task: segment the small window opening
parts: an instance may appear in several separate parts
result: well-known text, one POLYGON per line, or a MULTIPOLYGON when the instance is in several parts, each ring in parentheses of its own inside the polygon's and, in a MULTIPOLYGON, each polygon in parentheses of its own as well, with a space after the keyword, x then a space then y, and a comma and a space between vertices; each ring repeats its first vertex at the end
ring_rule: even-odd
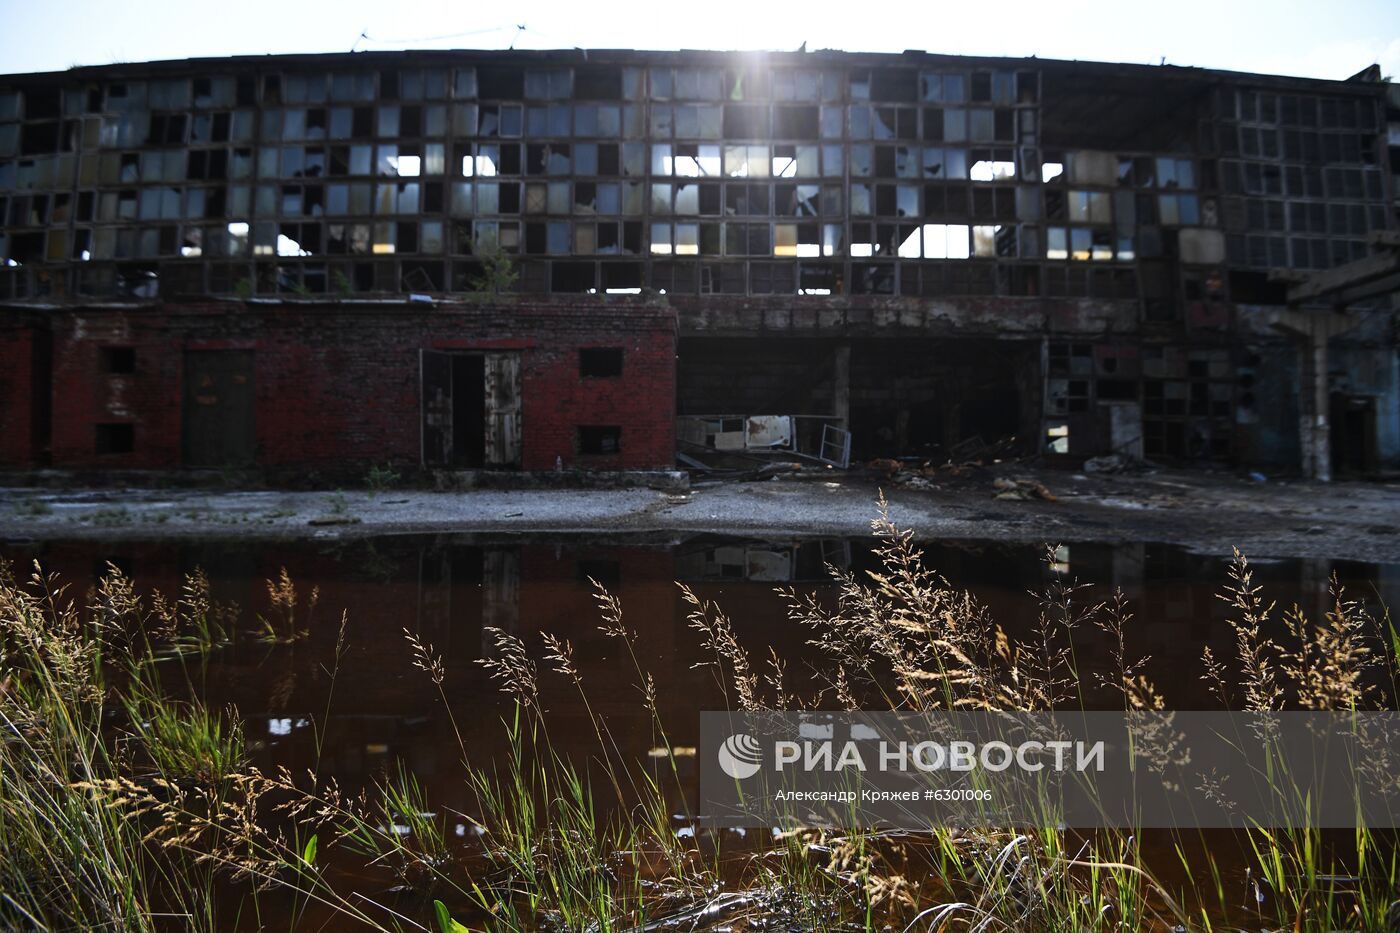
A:
POLYGON ((127 423, 96 424, 96 453, 100 455, 129 453, 134 450, 134 425, 127 423))
POLYGON ((99 365, 102 372, 108 374, 131 374, 135 372, 136 356, 134 347, 113 346, 99 347, 99 365))
POLYGON ((615 454, 621 451, 621 426, 579 426, 577 438, 578 453, 587 455, 615 454))
POLYGON ((623 348, 585 348, 580 350, 580 376, 584 378, 608 378, 621 376, 623 364, 623 348))

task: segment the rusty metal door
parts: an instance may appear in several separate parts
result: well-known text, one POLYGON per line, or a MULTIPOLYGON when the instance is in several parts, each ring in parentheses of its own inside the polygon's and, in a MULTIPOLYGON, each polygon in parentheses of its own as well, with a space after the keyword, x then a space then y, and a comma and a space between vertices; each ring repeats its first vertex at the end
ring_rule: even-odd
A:
POLYGON ((250 350, 189 350, 184 353, 184 385, 182 411, 182 445, 183 463, 188 466, 216 467, 249 465, 254 461, 256 452, 254 374, 254 353, 250 350))
POLYGON ((420 390, 422 421, 422 462, 427 466, 448 466, 452 463, 453 445, 453 429, 452 359, 448 353, 420 350, 420 390))
POLYGON ((519 466, 521 451, 521 384, 520 357, 518 353, 492 353, 485 356, 486 435, 485 459, 487 466, 519 466))

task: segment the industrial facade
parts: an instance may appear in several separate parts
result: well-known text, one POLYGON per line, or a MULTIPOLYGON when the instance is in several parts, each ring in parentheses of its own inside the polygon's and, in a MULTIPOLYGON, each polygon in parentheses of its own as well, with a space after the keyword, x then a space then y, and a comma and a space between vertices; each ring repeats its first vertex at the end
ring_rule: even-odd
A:
POLYGON ((848 432, 852 456, 944 458, 989 447, 1071 461, 1114 451, 1147 458, 1295 468, 1306 453, 1311 384, 1324 380, 1333 467, 1363 473, 1400 464, 1400 369, 1395 311, 1384 294, 1329 311, 1322 358, 1310 354, 1289 323, 1300 281, 1395 250, 1400 96, 1372 69, 1340 82, 1171 67, 840 52, 748 53, 571 50, 372 53, 162 62, 0 78, 0 463, 123 468, 400 464, 442 468, 653 469, 753 442, 821 457, 832 432, 848 432))

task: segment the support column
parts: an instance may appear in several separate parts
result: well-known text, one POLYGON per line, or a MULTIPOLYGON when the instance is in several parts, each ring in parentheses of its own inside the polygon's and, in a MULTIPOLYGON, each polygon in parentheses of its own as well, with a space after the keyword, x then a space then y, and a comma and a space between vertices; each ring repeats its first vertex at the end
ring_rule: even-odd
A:
POLYGON ((1332 478, 1330 436, 1330 398, 1328 380, 1328 340, 1330 336, 1325 328, 1316 328, 1311 335, 1311 364, 1310 373, 1312 378, 1313 418, 1310 434, 1306 436, 1305 442, 1311 446, 1312 476, 1320 482, 1330 482, 1332 478))
POLYGON ((1331 482, 1330 413, 1330 399, 1328 379, 1328 342, 1332 336, 1345 332, 1355 326, 1355 319, 1333 312, 1305 312, 1291 309, 1281 313, 1275 323, 1275 327, 1293 334, 1298 338, 1300 369, 1300 446, 1302 453, 1302 469, 1304 476, 1322 482, 1331 482))

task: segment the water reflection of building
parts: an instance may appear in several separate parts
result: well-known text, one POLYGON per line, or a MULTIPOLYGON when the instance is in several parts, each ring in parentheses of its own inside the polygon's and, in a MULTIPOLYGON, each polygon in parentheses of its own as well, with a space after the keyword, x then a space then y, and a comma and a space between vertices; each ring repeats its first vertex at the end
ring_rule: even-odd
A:
POLYGON ((824 582, 830 579, 830 568, 846 570, 851 564, 851 542, 845 539, 833 538, 786 543, 760 542, 688 543, 676 549, 676 571, 678 580, 689 581, 728 580, 772 583, 807 582, 824 582))
MULTIPOLYGON (((120 566, 144 587, 176 593, 183 575, 200 566, 208 573, 216 600, 239 603, 247 620, 268 609, 265 582, 285 566, 305 599, 315 585, 320 601, 305 641, 275 648, 247 639, 213 656, 200 676, 209 701, 239 707, 262 762, 312 767, 322 746, 322 767, 349 783, 373 779, 402 758, 450 805, 464 806, 455 730, 428 675, 413 667, 405 627, 440 655, 446 670, 443 692, 472 759, 485 762, 504 754, 502 721, 512 710, 478 662, 495 650, 485 629, 492 626, 526 640, 536 660, 553 744, 583 762, 599 750, 589 712, 569 679, 549 672, 539 636, 546 631, 569 641, 592 708, 625 755, 658 768, 666 764, 646 753, 660 746, 630 652, 600 631, 593 579, 621 598, 627 627, 636 633, 636 663, 654 678, 658 710, 675 746, 695 746, 699 709, 722 707, 724 700, 696 634, 688 628, 677 579, 723 608, 755 658, 773 650, 789 661, 789 689, 803 692, 808 663, 821 661, 773 589, 789 585, 804 593, 831 594, 819 568, 841 562, 859 577, 874 565, 869 539, 774 542, 709 539, 651 546, 629 542, 500 540, 462 534, 331 542, 122 542, 120 566), (337 661, 340 610, 347 611, 346 649, 337 661)), ((1153 656, 1149 670, 1173 704, 1186 709, 1209 704, 1198 674, 1202 647, 1228 658, 1233 646, 1226 605, 1215 597, 1226 579, 1221 560, 1159 545, 1074 544, 1056 550, 1053 565, 1064 575, 1097 585, 1081 599, 1099 601, 1119 586, 1130 601, 1129 650, 1153 656)), ((953 585, 970 587, 1013 637, 1032 634, 1039 606, 1027 591, 1042 589, 1054 574, 1037 548, 945 541, 928 548, 928 559, 953 585)), ((1281 606, 1296 602, 1315 617, 1325 602, 1327 576, 1336 568, 1357 596, 1400 602, 1400 568, 1321 561, 1257 562, 1257 580, 1281 606)), ((116 549, 100 541, 44 543, 11 558, 38 556, 48 570, 59 572, 79 599, 116 549)), ((1109 647, 1096 629, 1083 627, 1076 638, 1076 657, 1086 682, 1110 667, 1109 647)), ((684 774, 694 763, 677 761, 684 774)))

